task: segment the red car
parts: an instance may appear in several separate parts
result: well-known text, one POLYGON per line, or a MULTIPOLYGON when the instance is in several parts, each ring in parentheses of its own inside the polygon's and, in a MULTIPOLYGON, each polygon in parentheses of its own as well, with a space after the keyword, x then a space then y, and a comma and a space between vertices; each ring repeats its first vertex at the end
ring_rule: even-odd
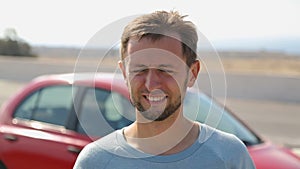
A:
MULTIPOLYGON (((0 169, 71 169, 75 161, 78 154, 85 145, 92 141, 101 137, 114 130, 129 125, 134 119, 134 110, 129 101, 127 88, 122 77, 119 75, 107 73, 100 73, 96 74, 66 74, 42 76, 35 79, 5 103, 0 110, 0 169)), ((254 132, 232 113, 226 109, 225 110, 211 98, 204 94, 196 91, 190 90, 187 94, 184 104, 186 104, 185 115, 203 123, 209 123, 209 119, 213 117, 219 117, 217 128, 224 131, 234 134, 242 140, 246 145, 255 163, 257 169, 300 169, 300 158, 294 154, 287 148, 275 146, 270 142, 264 140, 254 132), (199 109, 199 113, 195 115, 186 112, 194 112, 199 109)))

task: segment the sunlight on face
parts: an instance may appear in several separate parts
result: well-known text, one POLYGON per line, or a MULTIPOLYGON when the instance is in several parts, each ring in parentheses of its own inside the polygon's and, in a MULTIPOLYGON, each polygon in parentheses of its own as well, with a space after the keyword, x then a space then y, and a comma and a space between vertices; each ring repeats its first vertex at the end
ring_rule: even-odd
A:
POLYGON ((123 62, 125 74, 130 93, 131 101, 143 117, 149 120, 153 120, 160 121, 165 119, 177 112, 181 105, 187 86, 188 68, 186 64, 186 60, 182 55, 181 42, 173 38, 165 37, 154 42, 149 39, 142 39, 139 41, 132 41, 128 47, 128 55, 123 62))

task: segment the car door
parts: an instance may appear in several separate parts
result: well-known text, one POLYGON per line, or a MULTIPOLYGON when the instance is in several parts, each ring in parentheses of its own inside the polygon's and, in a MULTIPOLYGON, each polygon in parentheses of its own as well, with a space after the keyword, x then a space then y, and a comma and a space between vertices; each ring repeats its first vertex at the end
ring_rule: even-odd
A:
POLYGON ((76 93, 76 90, 70 85, 55 85, 44 87, 34 92, 23 100, 16 108, 13 116, 13 125, 4 127, 2 129, 3 133, 7 133, 3 136, 6 141, 4 146, 5 150, 3 154, 3 160, 8 169, 13 169, 21 168, 24 169, 54 169, 63 169, 72 168, 78 154, 83 147, 92 140, 66 128, 70 114, 74 114, 73 97, 76 93))
POLYGON ((122 95, 118 92, 113 91, 102 88, 87 87, 82 98, 81 103, 81 108, 78 112, 78 122, 76 127, 75 125, 75 130, 79 133, 85 134, 92 138, 98 137, 102 137, 113 131, 124 127, 132 123, 135 118, 134 109, 129 100, 122 95))

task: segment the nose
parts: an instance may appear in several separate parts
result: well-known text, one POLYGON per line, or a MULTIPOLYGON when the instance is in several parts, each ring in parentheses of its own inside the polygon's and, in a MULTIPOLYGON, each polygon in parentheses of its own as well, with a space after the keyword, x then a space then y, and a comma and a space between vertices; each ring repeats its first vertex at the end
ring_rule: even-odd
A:
POLYGON ((146 76, 145 85, 148 90, 151 91, 159 88, 161 84, 161 80, 162 80, 159 75, 159 72, 157 70, 153 69, 149 69, 149 70, 146 76))

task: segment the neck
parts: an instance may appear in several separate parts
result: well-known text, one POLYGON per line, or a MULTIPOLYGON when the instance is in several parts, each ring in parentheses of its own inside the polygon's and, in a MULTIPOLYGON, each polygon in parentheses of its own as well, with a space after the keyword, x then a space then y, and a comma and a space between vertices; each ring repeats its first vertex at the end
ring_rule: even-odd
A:
POLYGON ((178 152, 183 150, 192 144, 198 136, 199 132, 199 127, 193 122, 183 117, 182 113, 175 113, 163 121, 154 121, 147 123, 142 123, 137 121, 131 125, 127 127, 124 131, 124 135, 128 143, 132 146, 143 151, 143 152, 156 155, 161 154, 170 154, 178 152))

